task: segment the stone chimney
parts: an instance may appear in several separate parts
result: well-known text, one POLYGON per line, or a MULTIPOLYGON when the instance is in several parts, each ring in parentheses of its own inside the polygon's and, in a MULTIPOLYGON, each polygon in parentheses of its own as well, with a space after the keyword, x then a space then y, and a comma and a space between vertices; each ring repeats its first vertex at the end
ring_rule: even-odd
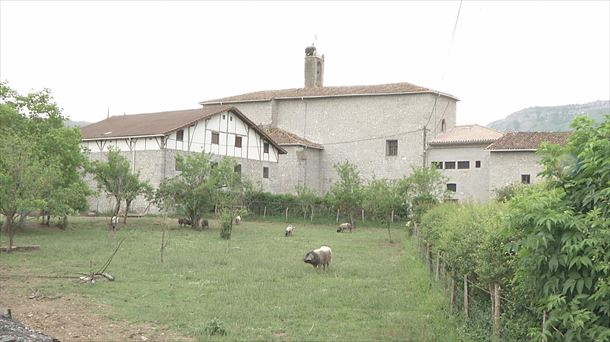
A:
POLYGON ((324 58, 324 55, 320 56, 317 55, 315 46, 313 45, 306 48, 305 50, 304 81, 305 79, 304 86, 306 88, 319 87, 323 87, 324 58))

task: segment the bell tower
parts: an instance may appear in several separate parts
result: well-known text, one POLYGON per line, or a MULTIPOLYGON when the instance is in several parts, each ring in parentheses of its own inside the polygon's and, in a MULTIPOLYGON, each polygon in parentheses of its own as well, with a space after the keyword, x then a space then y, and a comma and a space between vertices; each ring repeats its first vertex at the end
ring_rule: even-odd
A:
POLYGON ((307 88, 319 87, 323 87, 324 58, 324 55, 318 57, 315 46, 312 45, 306 48, 305 51, 304 76, 304 87, 307 88))

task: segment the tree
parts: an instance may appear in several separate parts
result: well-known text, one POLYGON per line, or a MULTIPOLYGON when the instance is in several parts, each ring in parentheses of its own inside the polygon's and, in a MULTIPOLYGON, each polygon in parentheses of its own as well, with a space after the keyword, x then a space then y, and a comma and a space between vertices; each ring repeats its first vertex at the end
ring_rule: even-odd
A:
POLYGON ((53 171, 44 167, 36 158, 31 146, 25 139, 17 135, 10 135, 5 131, 0 137, 0 212, 6 218, 1 229, 8 235, 10 252, 13 245, 15 230, 14 220, 21 212, 41 208, 45 203, 42 197, 42 189, 48 188, 50 180, 53 176, 53 171))
POLYGON ((124 189, 125 211, 123 219, 123 223, 126 223, 129 210, 133 201, 137 196, 141 195, 145 195, 148 201, 152 198, 152 187, 148 181, 144 181, 140 180, 140 175, 139 171, 134 174, 130 173, 126 178, 124 189))
POLYGON ((317 198, 316 193, 311 189, 304 185, 297 185, 295 189, 296 190, 297 200, 303 212, 303 218, 306 219, 307 213, 312 213, 313 206, 317 198))
POLYGON ((160 206, 162 210, 174 210, 179 214, 188 217, 192 223, 193 229, 201 230, 201 219, 206 211, 210 211, 216 200, 215 193, 217 186, 212 176, 212 163, 210 154, 201 154, 184 156, 178 156, 176 161, 181 170, 180 174, 174 177, 163 180, 160 185, 155 195, 155 202, 160 206))
POLYGON ((63 217, 63 225, 67 225, 67 214, 86 208, 86 196, 89 192, 82 178, 83 169, 86 159, 80 146, 81 137, 79 129, 63 127, 64 118, 59 107, 53 100, 50 90, 46 89, 23 96, 3 82, 0 82, 0 138, 2 186, 0 198, 0 206, 7 217, 4 223, 4 230, 10 233, 11 245, 14 232, 13 223, 16 209, 23 217, 28 211, 39 209, 47 211, 47 213, 63 217))
POLYGON ((404 202, 408 204, 412 211, 412 217, 416 222, 420 222, 422 216, 427 210, 447 197, 447 191, 445 187, 446 178, 434 167, 413 167, 410 175, 400 180, 398 186, 400 195, 404 202))
POLYGON ((373 179, 366 187, 364 191, 364 204, 370 216, 380 221, 386 226, 388 231, 389 241, 393 243, 390 230, 392 221, 392 213, 401 207, 401 199, 396 180, 380 179, 373 179))
POLYGON ((354 164, 345 161, 337 164, 334 167, 338 174, 339 180, 333 184, 329 192, 334 204, 339 210, 348 215, 351 224, 354 225, 353 212, 362 202, 363 188, 359 172, 354 164))
POLYGON ((122 200, 126 198, 129 184, 132 179, 129 162, 125 157, 121 155, 119 150, 112 147, 111 146, 107 154, 107 161, 94 161, 92 164, 92 172, 100 190, 104 190, 108 195, 114 197, 116 202, 112 214, 114 216, 118 216, 122 200))
POLYGON ((532 337, 536 339, 601 341, 610 339, 610 224, 608 219, 610 212, 610 116, 606 116, 605 121, 598 125, 585 117, 576 118, 573 124, 574 130, 565 147, 554 145, 543 145, 539 152, 542 156, 543 174, 547 180, 546 188, 538 189, 519 194, 510 202, 510 222, 514 231, 522 236, 517 246, 518 258, 517 279, 522 285, 523 292, 532 299, 541 312, 545 310, 548 315, 541 335, 534 333, 532 337))

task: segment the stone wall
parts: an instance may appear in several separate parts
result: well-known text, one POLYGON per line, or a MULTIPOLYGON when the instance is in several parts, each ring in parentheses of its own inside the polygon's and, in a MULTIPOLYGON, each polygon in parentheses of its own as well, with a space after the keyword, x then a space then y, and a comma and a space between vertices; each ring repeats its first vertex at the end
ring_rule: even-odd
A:
POLYGON ((490 167, 489 190, 493 197, 494 191, 508 185, 521 183, 521 175, 529 174, 532 185, 543 180, 537 174, 543 170, 540 164, 540 157, 533 151, 496 152, 490 152, 490 167))

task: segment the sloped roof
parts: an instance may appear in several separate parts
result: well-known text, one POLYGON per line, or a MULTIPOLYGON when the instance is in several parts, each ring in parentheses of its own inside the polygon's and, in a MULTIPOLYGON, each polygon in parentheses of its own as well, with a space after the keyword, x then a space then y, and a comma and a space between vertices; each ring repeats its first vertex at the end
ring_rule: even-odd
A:
POLYGON ((163 136, 180 129, 190 126, 196 122, 223 112, 230 111, 234 113, 269 141, 273 146, 279 150, 280 154, 284 154, 287 152, 265 132, 261 129, 236 108, 227 105, 202 108, 152 113, 124 115, 120 116, 113 116, 99 122, 91 124, 81 128, 82 140, 102 140, 131 137, 154 136, 163 136))
POLYGON ((294 88, 288 89, 259 91, 217 99, 203 101, 199 104, 219 104, 241 102, 246 102, 269 101, 273 99, 307 98, 324 97, 380 95, 398 94, 421 93, 430 93, 439 94, 457 100, 454 96, 408 83, 398 83, 362 86, 334 86, 326 87, 294 88))
POLYGON ((484 144, 493 142, 502 137, 503 133, 493 129, 474 124, 475 125, 465 125, 453 127, 446 132, 438 136, 429 142, 430 145, 479 144, 484 144))
POLYGON ((279 145, 284 146, 303 146, 321 150, 325 148, 320 144, 312 142, 306 139, 300 137, 294 134, 279 128, 274 127, 270 127, 265 129, 268 135, 274 139, 279 145))
POLYGON ((564 146, 571 132, 509 132, 504 134, 504 136, 488 146, 485 150, 496 151, 507 151, 516 150, 534 151, 538 149, 542 142, 547 142, 564 146))

